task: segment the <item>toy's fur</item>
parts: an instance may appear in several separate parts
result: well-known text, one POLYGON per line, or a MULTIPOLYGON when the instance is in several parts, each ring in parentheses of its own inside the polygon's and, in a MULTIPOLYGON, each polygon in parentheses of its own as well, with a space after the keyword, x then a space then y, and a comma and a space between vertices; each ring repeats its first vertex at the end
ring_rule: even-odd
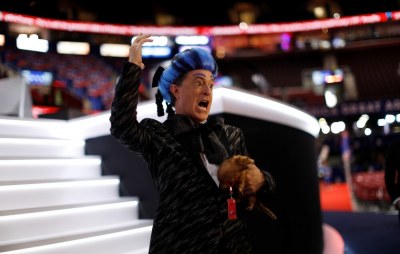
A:
POLYGON ((257 195, 244 195, 245 181, 245 175, 250 166, 254 166, 254 160, 246 156, 236 155, 223 161, 220 166, 218 172, 218 177, 220 184, 220 188, 225 189, 229 188, 230 185, 234 188, 237 188, 238 194, 237 203, 241 202, 246 198, 248 203, 247 210, 253 210, 254 207, 265 213, 273 219, 276 219, 276 215, 272 211, 266 207, 259 201, 257 201, 257 195))

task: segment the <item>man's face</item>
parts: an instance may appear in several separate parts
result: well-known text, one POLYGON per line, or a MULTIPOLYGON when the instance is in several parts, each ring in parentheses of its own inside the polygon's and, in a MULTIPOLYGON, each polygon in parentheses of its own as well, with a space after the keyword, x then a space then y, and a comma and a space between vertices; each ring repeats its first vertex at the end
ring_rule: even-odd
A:
POLYGON ((184 114, 189 116, 196 121, 201 122, 207 119, 211 108, 214 79, 211 72, 206 70, 194 70, 188 72, 184 77, 180 86, 173 84, 170 87, 171 93, 176 97, 175 104, 175 110, 177 114, 184 114))

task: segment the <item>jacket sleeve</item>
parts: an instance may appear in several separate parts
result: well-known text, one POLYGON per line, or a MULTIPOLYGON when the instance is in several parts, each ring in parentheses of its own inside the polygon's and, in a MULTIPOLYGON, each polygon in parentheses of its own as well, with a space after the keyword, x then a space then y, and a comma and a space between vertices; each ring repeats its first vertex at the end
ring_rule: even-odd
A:
POLYGON ((267 194, 267 195, 271 194, 275 191, 276 185, 275 180, 272 175, 268 172, 264 170, 261 170, 265 177, 265 181, 263 186, 259 192, 261 193, 259 194, 267 194))
POLYGON ((392 200, 392 201, 396 201, 400 196, 400 184, 399 182, 400 178, 399 174, 400 160, 399 158, 400 154, 400 141, 395 141, 390 145, 386 155, 385 166, 385 182, 386 188, 392 200))
POLYGON ((112 136, 116 138, 119 142, 131 150, 139 153, 143 152, 144 147, 151 145, 151 140, 150 136, 138 122, 137 117, 137 109, 139 98, 139 88, 142 71, 139 66, 129 62, 124 64, 119 80, 117 83, 115 93, 112 104, 110 120, 111 126, 110 131, 112 136))

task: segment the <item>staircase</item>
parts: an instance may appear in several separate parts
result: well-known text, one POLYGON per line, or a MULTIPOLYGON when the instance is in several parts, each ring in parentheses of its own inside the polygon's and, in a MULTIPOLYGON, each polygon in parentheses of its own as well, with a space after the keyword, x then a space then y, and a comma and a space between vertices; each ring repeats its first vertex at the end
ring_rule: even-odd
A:
POLYGON ((97 132, 92 129, 95 125, 90 118, 76 121, 69 121, 46 119, 23 119, 0 117, 0 253, 15 254, 37 253, 44 254, 84 253, 131 254, 148 253, 152 221, 138 218, 138 199, 134 197, 119 197, 119 176, 101 176, 101 157, 85 155, 85 139, 89 133, 97 136, 97 132))

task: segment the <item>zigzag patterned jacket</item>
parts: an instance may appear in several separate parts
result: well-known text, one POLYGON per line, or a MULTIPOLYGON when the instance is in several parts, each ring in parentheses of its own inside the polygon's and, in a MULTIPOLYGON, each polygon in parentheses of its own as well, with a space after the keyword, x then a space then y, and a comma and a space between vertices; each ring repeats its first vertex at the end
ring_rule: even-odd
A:
MULTIPOLYGON (((111 111, 111 134, 120 142, 130 150, 140 154, 146 160, 159 196, 159 202, 154 219, 150 245, 150 253, 172 253, 176 254, 187 253, 205 254, 222 253, 251 253, 251 246, 247 237, 246 227, 242 215, 236 220, 228 220, 227 213, 227 193, 222 192, 215 183, 206 169, 198 153, 190 153, 172 134, 171 126, 152 119, 144 119, 139 123, 137 119, 137 108, 139 97, 139 85, 142 71, 138 66, 126 62, 122 70, 121 76, 117 84, 111 111)), ((247 154, 243 133, 239 128, 223 124, 219 137, 223 136, 227 145, 228 155, 247 154)), ((274 186, 274 181, 268 173, 266 182, 270 186, 274 186)))

